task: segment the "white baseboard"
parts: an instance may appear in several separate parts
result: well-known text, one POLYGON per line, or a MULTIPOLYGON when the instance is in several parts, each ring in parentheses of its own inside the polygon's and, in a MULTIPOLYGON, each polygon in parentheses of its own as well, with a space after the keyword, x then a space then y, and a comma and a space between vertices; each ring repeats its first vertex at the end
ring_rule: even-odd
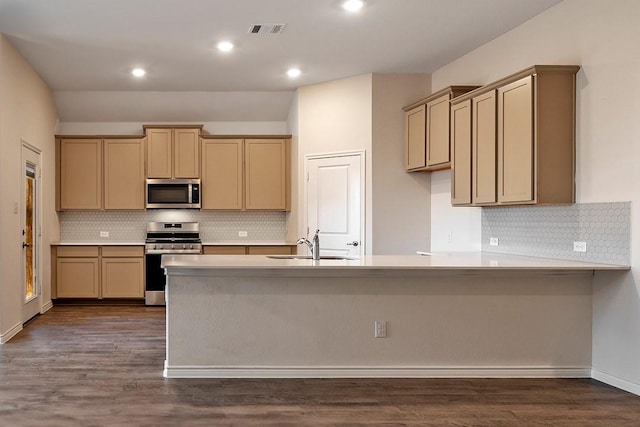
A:
POLYGON ((0 344, 3 344, 7 342, 13 337, 23 330, 23 326, 22 323, 18 323, 8 331, 4 334, 0 334, 0 344))
POLYGON ((40 311, 40 314, 43 314, 49 310, 53 307, 53 304, 51 300, 48 301, 48 302, 43 305, 40 311))
POLYGON ((591 378, 591 367, 385 367, 356 367, 262 367, 240 366, 236 367, 198 366, 169 366, 165 361, 164 377, 169 378, 591 378))
POLYGON ((640 384, 635 383, 603 372, 596 369, 591 369, 591 377, 594 379, 623 390, 640 396, 640 384))

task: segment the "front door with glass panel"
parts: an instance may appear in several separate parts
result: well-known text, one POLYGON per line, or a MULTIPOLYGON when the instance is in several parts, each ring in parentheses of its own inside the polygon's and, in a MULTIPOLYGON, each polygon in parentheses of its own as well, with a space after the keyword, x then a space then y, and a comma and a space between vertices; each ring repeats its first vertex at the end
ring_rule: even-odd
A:
POLYGON ((22 217, 22 264, 24 291, 23 323, 27 321, 40 312, 41 306, 41 293, 39 281, 39 234, 40 230, 39 221, 39 172, 40 154, 25 143, 22 148, 23 167, 22 190, 23 197, 21 213, 22 217))

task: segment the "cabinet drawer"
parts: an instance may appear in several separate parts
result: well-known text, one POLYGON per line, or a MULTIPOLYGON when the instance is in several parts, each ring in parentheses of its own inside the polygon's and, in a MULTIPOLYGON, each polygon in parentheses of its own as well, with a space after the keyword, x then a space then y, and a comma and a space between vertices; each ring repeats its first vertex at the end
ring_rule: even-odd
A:
POLYGON ((102 257, 144 257, 144 246, 102 246, 102 257))
POLYGON ((57 257, 98 257, 98 246, 57 246, 57 257))
POLYGON ((291 255, 292 251, 291 246, 250 246, 248 249, 248 254, 251 255, 291 255))
POLYGON ((208 255, 246 255, 246 250, 245 246, 204 246, 203 254, 208 255))

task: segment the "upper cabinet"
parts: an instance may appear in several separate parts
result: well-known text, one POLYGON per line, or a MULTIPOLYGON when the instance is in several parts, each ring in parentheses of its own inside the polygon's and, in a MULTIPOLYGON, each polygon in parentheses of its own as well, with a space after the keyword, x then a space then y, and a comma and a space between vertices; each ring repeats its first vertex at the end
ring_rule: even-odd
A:
POLYGON ((497 202, 497 180, 496 155, 497 151, 496 128, 496 91, 492 90, 472 98, 472 121, 473 125, 472 134, 472 163, 473 179, 472 198, 474 204, 493 204, 497 202))
POLYGON ((102 139, 60 139, 57 144, 57 170, 58 184, 57 205, 60 210, 98 210, 102 208, 102 187, 102 139))
POLYGON ((200 178, 200 135, 202 126, 193 126, 144 126, 147 142, 147 178, 200 178))
POLYGON ((119 209, 125 210, 134 209, 144 209, 144 146, 142 139, 106 139, 104 143, 104 208, 108 210, 119 209))
POLYGON ((405 112, 405 168, 408 170, 420 170, 426 166, 426 147, 425 143, 426 137, 426 128, 425 123, 426 119, 425 110, 425 105, 420 105, 405 112))
POLYGON ((202 209, 221 210, 241 210, 244 206, 243 196, 244 192, 244 172, 243 168, 244 150, 244 139, 203 139, 202 146, 202 172, 201 187, 202 209))
POLYGON ((288 147, 287 141, 283 139, 247 139, 245 143, 245 210, 288 210, 289 189, 287 175, 289 170, 288 147))
POLYGON ((460 95, 477 88, 477 86, 451 86, 415 103, 403 108, 405 112, 405 167, 407 171, 431 171, 449 168, 451 164, 450 123, 450 109, 449 104, 450 100, 460 95))
POLYGON ((277 137, 254 139, 210 137, 203 137, 202 148, 202 209, 223 210, 264 210, 285 211, 290 209, 290 139, 277 137))
POLYGON ((90 210, 113 209, 129 210, 144 209, 144 138, 118 139, 106 139, 62 138, 57 141, 57 210, 90 210))
MULTIPOLYGON (((456 111, 471 102, 471 119, 469 125, 471 133, 472 158, 470 163, 454 162, 452 186, 452 204, 481 206, 500 205, 573 203, 575 199, 574 181, 575 171, 575 77, 579 66, 543 66, 537 65, 452 100, 452 111, 456 111), (456 196, 459 187, 470 186, 472 195, 471 202, 456 196)), ((452 122, 451 135, 462 134, 464 130, 458 129, 452 122)), ((467 145, 466 141, 453 137, 454 144, 467 145)), ((454 153, 459 149, 454 145, 454 153)))
POLYGON ((452 153, 452 172, 451 176, 452 182, 452 204, 457 205, 467 205, 471 203, 471 153, 472 149, 471 144, 471 99, 451 107, 451 131, 452 153))

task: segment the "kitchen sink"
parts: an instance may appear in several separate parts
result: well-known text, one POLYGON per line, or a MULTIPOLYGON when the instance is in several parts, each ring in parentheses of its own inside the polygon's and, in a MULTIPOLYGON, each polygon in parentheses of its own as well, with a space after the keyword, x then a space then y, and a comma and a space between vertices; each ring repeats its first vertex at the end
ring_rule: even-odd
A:
MULTIPOLYGON (((267 258, 276 259, 296 259, 311 260, 313 256, 293 255, 267 255, 267 258)), ((356 260, 353 258, 342 256, 320 256, 320 260, 356 260)))

